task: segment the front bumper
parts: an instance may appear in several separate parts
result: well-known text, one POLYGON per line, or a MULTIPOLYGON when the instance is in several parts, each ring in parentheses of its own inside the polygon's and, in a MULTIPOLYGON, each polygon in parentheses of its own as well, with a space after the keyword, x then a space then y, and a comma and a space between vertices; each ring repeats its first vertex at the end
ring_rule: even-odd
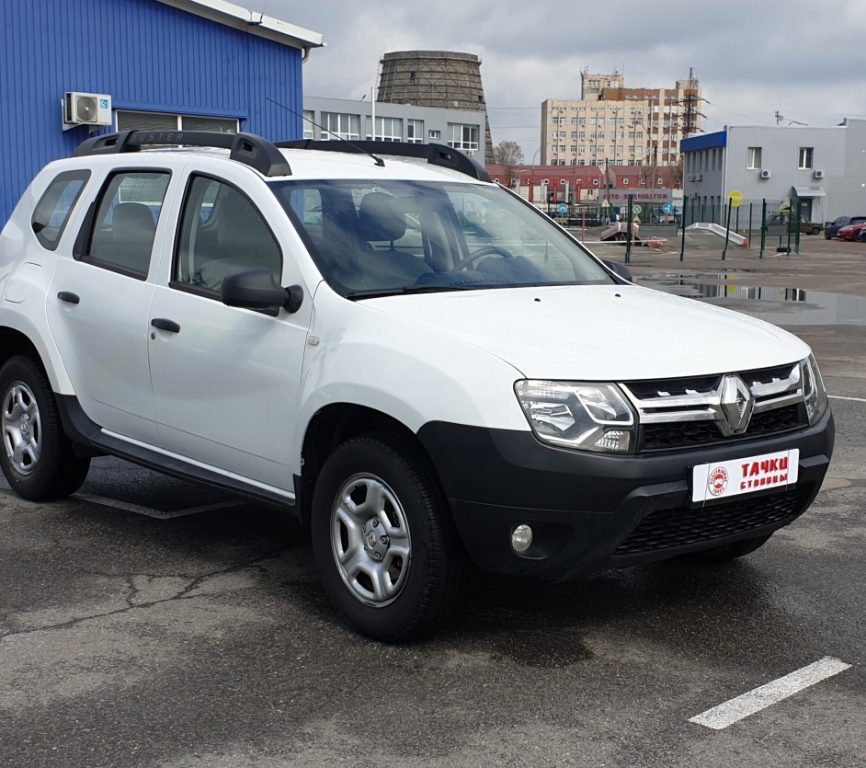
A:
POLYGON ((833 451, 834 424, 831 409, 812 427, 772 437, 739 440, 735 443, 648 455, 621 456, 571 451, 542 444, 529 432, 487 429, 440 422, 427 423, 418 433, 438 472, 458 530, 470 557, 483 569, 501 573, 530 574, 556 580, 599 569, 654 561, 769 533, 793 521, 808 508, 820 488, 833 451), (800 450, 798 483, 787 489, 736 496, 717 502, 691 503, 691 479, 693 466, 795 448, 800 450), (510 546, 511 530, 522 522, 533 526, 533 546, 520 556, 510 546))

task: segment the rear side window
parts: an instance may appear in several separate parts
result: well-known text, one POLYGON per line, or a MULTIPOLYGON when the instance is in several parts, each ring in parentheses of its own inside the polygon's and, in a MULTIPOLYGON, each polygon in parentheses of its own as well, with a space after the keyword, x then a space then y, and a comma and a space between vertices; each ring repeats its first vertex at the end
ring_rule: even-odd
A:
POLYGON ((90 175, 88 170, 77 170, 61 173, 51 182, 37 204, 31 219, 31 227, 40 244, 48 250, 56 250, 72 211, 90 175))
POLYGON ((147 276, 159 216, 170 177, 169 172, 125 171, 111 175, 99 199, 92 227, 89 246, 83 260, 135 277, 143 279, 147 276))

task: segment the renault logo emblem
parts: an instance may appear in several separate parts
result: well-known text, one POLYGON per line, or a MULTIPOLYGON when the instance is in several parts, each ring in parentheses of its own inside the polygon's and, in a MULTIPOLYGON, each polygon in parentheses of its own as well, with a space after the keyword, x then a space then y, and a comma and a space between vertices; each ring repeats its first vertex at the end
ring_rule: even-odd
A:
POLYGON ((755 404, 754 398, 748 386, 738 375, 725 375, 722 381, 720 397, 720 405, 723 418, 719 423, 721 431, 727 435, 744 433, 748 428, 755 404))

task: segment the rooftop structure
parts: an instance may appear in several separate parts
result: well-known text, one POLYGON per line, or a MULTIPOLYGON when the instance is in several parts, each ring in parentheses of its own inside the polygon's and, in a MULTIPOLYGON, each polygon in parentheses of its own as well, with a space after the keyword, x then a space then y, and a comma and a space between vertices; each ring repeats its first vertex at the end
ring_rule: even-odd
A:
MULTIPOLYGON (((484 161, 488 163, 493 162, 493 149, 480 70, 481 60, 475 54, 446 51, 430 51, 418 50, 386 53, 380 62, 380 76, 376 100, 380 102, 452 109, 479 111, 485 113, 484 161)), ((471 136, 460 137, 463 144, 472 144, 471 136)))

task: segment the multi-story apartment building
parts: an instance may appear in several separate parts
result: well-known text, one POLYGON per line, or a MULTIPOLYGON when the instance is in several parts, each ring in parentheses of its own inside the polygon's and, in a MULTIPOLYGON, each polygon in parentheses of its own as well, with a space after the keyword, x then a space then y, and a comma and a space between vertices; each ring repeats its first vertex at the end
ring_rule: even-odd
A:
POLYGON ((676 81, 674 88, 626 88, 623 74, 591 74, 585 69, 581 74, 581 99, 548 99, 542 103, 541 162, 548 165, 649 165, 664 166, 677 164, 680 157, 680 141, 699 130, 701 116, 698 107, 702 98, 699 80, 690 72, 689 79, 676 81))

